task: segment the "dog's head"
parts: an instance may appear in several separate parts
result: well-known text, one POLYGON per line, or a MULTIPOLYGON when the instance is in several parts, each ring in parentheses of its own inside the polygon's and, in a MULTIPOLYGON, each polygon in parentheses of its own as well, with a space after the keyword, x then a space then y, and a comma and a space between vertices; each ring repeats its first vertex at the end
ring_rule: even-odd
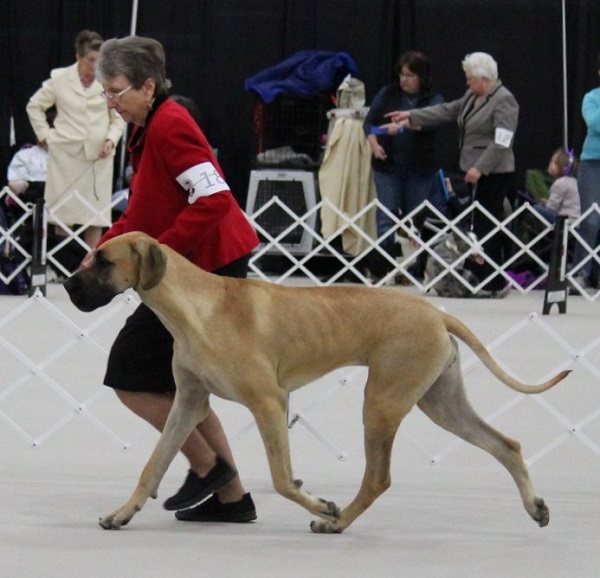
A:
POLYGON ((106 242, 97 249, 92 262, 79 270, 66 280, 63 284, 68 293, 73 304, 81 310, 88 312, 107 304, 117 295, 130 288, 137 290, 147 291, 158 285, 166 270, 167 258, 156 240, 143 233, 134 232, 121 235, 106 242))

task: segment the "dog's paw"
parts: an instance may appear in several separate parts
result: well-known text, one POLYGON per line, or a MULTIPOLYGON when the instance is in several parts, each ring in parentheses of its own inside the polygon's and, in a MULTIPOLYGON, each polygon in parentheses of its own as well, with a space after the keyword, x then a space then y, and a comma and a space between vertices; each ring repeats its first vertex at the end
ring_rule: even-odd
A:
POLYGON ((334 502, 321 499, 319 499, 321 506, 319 510, 318 514, 323 517, 330 520, 339 520, 340 516, 340 510, 334 502))
POLYGON ((99 518, 99 524, 103 529, 110 530, 118 530, 122 527, 128 524, 131 519, 134 516, 132 515, 125 518, 120 518, 118 511, 110 514, 106 516, 99 518))
POLYGON ((110 516, 100 517, 99 520, 99 524, 103 529, 110 530, 119 530, 121 527, 121 525, 116 523, 114 515, 108 515, 110 516))
POLYGON ((540 497, 536 497, 534 501, 535 510, 531 514, 532 519, 537 522, 540 527, 546 527, 549 523, 549 510, 545 503, 544 499, 540 497))
POLYGON ((310 524, 310 528, 313 533, 323 533, 327 534, 340 533, 344 530, 342 528, 331 522, 326 520, 313 520, 310 524))

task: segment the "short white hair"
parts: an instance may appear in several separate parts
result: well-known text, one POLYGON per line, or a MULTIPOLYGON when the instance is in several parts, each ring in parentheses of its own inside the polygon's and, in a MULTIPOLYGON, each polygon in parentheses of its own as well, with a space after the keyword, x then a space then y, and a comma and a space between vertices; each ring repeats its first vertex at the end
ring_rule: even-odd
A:
POLYGON ((483 52, 475 52, 470 54, 466 55, 462 63, 463 70, 469 69, 471 75, 477 78, 482 78, 492 80, 498 80, 498 69, 497 64, 491 55, 483 52))

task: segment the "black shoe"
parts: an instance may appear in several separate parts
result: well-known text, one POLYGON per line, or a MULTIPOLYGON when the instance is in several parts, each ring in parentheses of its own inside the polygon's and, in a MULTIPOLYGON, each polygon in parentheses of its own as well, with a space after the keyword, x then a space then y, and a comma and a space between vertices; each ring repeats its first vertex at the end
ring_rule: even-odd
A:
POLYGON ((177 493, 166 500, 162 506, 167 510, 179 510, 191 507, 207 498, 207 497, 227 484, 238 473, 224 461, 217 456, 217 463, 209 472, 205 477, 199 477, 190 469, 184 483, 177 493))
POLYGON ((246 523, 251 522, 257 519, 256 509, 250 493, 246 493, 240 501, 229 503, 221 503, 216 493, 209 499, 193 508, 179 511, 175 513, 176 520, 194 522, 215 522, 246 523))

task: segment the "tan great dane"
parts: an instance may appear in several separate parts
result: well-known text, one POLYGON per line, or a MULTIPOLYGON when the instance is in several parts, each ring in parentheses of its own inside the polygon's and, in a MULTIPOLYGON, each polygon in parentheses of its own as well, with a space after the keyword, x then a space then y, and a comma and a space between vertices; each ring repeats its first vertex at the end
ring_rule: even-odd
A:
POLYGON ((501 382, 520 393, 540 393, 552 387, 568 374, 566 370, 543 384, 528 386, 513 379, 502 370, 476 336, 462 322, 430 305, 425 299, 396 290, 359 287, 337 287, 319 288, 285 287, 261 281, 221 277, 203 271, 169 248, 142 233, 128 233, 106 242, 97 250, 92 265, 75 273, 64 284, 74 305, 87 312, 109 303, 113 297, 133 287, 174 336, 173 370, 177 388, 173 406, 163 432, 130 499, 120 508, 100 519, 101 527, 115 530, 128 523, 150 497, 155 498, 163 475, 194 427, 208 414, 210 393, 244 404, 253 414, 264 443, 275 489, 320 518, 311 523, 311 530, 320 533, 341 533, 390 486, 390 463, 393 440, 402 420, 416 403, 438 425, 490 453, 511 473, 528 514, 542 527, 549 523, 549 512, 543 499, 534 492, 518 443, 491 428, 474 411, 465 396, 456 337, 466 343, 501 382), (315 498, 302 489, 292 473, 286 416, 288 393, 337 368, 351 365, 368 366, 368 378, 365 388, 363 414, 366 466, 361 487, 353 501, 341 511, 333 502, 315 498))

